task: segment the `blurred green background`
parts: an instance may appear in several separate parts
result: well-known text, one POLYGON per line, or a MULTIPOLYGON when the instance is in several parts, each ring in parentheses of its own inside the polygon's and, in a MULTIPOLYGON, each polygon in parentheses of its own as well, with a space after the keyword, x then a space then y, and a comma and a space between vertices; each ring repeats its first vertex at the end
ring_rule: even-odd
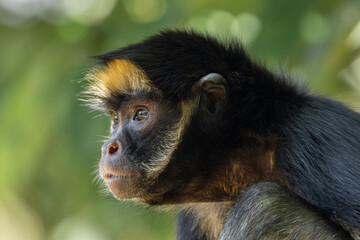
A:
POLYGON ((0 213, 0 240, 65 240, 174 239, 174 213, 160 213, 131 202, 119 202, 103 191, 103 187, 93 182, 95 169, 100 156, 101 141, 108 132, 108 120, 106 116, 91 111, 78 99, 87 82, 80 82, 93 64, 88 57, 138 41, 160 29, 178 27, 191 27, 221 36, 235 36, 241 38, 252 56, 277 71, 284 71, 308 82, 314 92, 328 95, 347 103, 355 109, 360 109, 360 1, 330 0, 325 1, 315 0, 292 1, 248 0, 239 1, 222 0, 25 0, 0 0, 0 213))

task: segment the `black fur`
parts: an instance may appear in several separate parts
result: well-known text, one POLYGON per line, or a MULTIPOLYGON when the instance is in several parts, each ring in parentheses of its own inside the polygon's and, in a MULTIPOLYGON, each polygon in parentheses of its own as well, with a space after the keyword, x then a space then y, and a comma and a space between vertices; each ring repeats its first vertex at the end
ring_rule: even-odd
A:
POLYGON ((283 187, 274 183, 262 182, 251 186, 244 195, 240 197, 229 211, 228 219, 218 240, 229 240, 233 239, 240 240, 254 240, 277 239, 299 239, 334 240, 343 240, 352 239, 348 233, 334 223, 327 219, 314 209, 298 198, 283 187))
MULTIPOLYGON (((202 132, 192 131, 192 135, 184 138, 206 141, 206 146, 193 140, 189 144, 183 143, 178 149, 187 150, 190 163, 198 156, 205 154, 210 158, 199 158, 207 160, 220 155, 229 149, 234 149, 245 142, 242 133, 250 132, 257 136, 260 143, 272 137, 278 140, 275 155, 275 166, 285 178, 285 185, 304 200, 330 218, 343 226, 356 229, 360 228, 360 115, 338 102, 322 97, 312 95, 302 86, 282 76, 275 75, 262 66, 253 62, 238 43, 223 44, 210 37, 183 31, 164 31, 141 42, 96 57, 103 64, 113 59, 129 59, 141 67, 154 85, 164 93, 165 98, 175 101, 180 101, 191 97, 191 88, 199 79, 209 73, 220 73, 228 83, 228 100, 223 103, 222 110, 211 124, 205 127, 195 119, 192 128, 202 132)), ((208 162, 198 164, 207 169, 208 162)), ((186 162, 177 164, 186 169, 186 162)))

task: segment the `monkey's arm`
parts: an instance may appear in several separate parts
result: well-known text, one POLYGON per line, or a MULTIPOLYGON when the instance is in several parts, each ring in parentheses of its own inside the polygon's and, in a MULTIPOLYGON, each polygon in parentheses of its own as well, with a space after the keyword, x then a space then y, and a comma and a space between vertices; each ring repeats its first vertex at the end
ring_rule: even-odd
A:
POLYGON ((227 220, 221 233, 219 239, 224 240, 236 239, 239 240, 244 239, 249 240, 294 239, 292 240, 301 239, 334 240, 338 239, 340 240, 352 239, 348 233, 340 227, 329 220, 303 201, 283 187, 274 183, 266 182, 252 185, 235 203, 229 211, 227 220))

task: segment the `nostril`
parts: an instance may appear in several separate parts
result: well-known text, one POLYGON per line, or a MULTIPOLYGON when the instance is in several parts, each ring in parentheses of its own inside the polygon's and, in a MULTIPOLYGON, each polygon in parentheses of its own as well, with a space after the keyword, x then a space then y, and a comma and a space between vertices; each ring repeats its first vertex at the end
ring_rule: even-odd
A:
POLYGON ((119 147, 119 145, 115 142, 116 143, 111 143, 113 144, 109 145, 108 149, 108 153, 111 155, 116 153, 118 151, 119 147))
POLYGON ((106 180, 110 179, 114 177, 114 175, 110 173, 106 173, 104 177, 106 180))

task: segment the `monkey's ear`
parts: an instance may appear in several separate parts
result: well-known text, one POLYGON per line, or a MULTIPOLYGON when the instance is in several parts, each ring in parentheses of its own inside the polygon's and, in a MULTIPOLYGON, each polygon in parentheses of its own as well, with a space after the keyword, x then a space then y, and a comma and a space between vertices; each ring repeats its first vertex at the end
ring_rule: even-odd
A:
POLYGON ((193 91, 201 91, 205 97, 205 106, 208 110, 208 111, 212 113, 216 113, 218 109, 218 103, 223 100, 226 99, 227 91, 227 83, 225 79, 220 74, 216 73, 210 73, 201 78, 193 87, 193 91))

